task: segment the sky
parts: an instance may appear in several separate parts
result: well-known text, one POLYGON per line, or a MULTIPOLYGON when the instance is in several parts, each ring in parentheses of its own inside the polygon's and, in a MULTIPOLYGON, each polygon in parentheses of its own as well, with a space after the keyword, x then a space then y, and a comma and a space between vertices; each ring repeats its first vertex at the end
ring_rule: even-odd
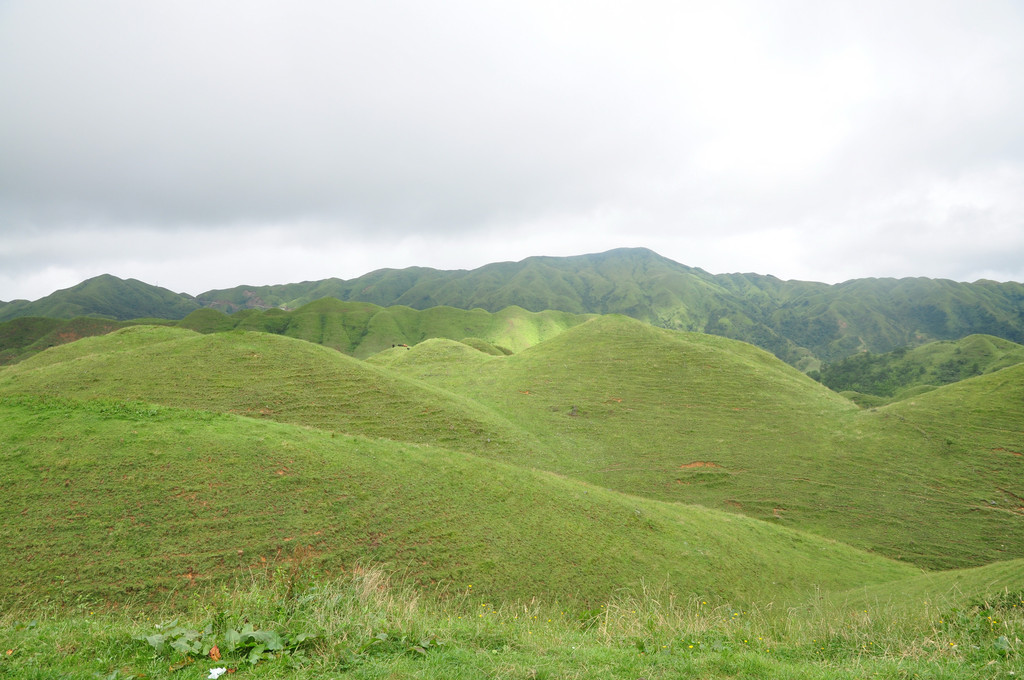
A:
POLYGON ((216 288, 356 277, 379 268, 467 269, 536 255, 565 256, 638 246, 712 273, 749 272, 832 283, 854 278, 916 276, 1024 281, 1024 4, 1018 0, 585 1, 257 0, 0 0, 0 300, 36 299, 104 272, 195 295, 216 288))

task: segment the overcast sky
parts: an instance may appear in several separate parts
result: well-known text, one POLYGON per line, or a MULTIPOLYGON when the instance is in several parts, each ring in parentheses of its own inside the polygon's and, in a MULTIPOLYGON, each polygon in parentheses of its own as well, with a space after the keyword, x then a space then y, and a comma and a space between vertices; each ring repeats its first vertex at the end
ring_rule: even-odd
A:
POLYGON ((194 294, 215 288, 356 276, 384 267, 428 266, 459 270, 536 255, 574 255, 636 245, 714 273, 743 271, 830 282, 877 275, 1024 281, 1024 4, 1020 0, 682 1, 438 1, 0 0, 0 300, 35 299, 104 272, 194 294))

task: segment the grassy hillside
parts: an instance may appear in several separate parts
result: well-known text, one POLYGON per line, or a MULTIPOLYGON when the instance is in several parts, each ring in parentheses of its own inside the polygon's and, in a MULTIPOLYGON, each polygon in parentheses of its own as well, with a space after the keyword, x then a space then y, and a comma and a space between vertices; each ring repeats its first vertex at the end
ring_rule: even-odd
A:
POLYGON ((537 448, 532 438, 490 410, 460 396, 385 371, 319 345, 269 334, 238 331, 207 336, 176 328, 138 326, 51 349, 0 372, 0 392, 6 393, 138 400, 171 406, 234 413, 323 429, 468 450, 486 449, 511 460, 537 448))
POLYGON ((915 348, 901 348, 885 354, 862 353, 825 366, 817 376, 823 384, 838 392, 850 391, 858 401, 878 405, 933 388, 1004 368, 1024 361, 1024 346, 992 336, 972 335, 959 340, 929 343, 915 348), (863 395, 882 398, 873 400, 863 395))
POLYGON ((125 326, 126 322, 88 317, 79 317, 68 320, 39 317, 20 317, 0 324, 0 365, 11 364, 51 347, 70 342, 86 337, 108 333, 125 326))
POLYGON ((420 584, 439 582, 497 598, 545 595, 563 600, 606 598, 618 588, 652 580, 707 597, 743 599, 772 592, 774 597, 794 596, 816 587, 835 588, 911 575, 911 568, 822 539, 724 513, 629 497, 575 481, 430 446, 402 444, 194 410, 171 409, 136 402, 5 397, 0 403, 4 425, 2 434, 4 504, 0 532, 6 549, 0 558, 5 577, 0 594, 70 598, 86 592, 113 598, 231 577, 268 563, 293 564, 335 573, 363 558, 406 570, 420 584))
MULTIPOLYGON (((51 349, 0 373, 0 391, 5 393, 131 399, 177 407, 235 413, 344 433, 441 446, 513 464, 542 469, 636 496, 716 508, 831 537, 929 568, 965 567, 1024 555, 1024 527, 1017 514, 988 503, 1024 494, 1021 456, 994 454, 992 450, 1023 451, 1019 398, 1002 392, 1021 388, 1024 380, 1010 368, 984 377, 1006 379, 1006 391, 955 391, 939 407, 904 415, 902 405, 866 412, 758 348, 713 336, 666 331, 623 317, 598 317, 508 357, 449 340, 429 340, 410 348, 390 348, 363 362, 316 345, 270 334, 241 332, 203 335, 173 328, 137 327, 51 349), (995 438, 987 428, 975 436, 959 420, 973 412, 981 429, 1004 422, 995 438)), ((927 395, 939 400, 954 384, 927 395)))
POLYGON ((100 275, 70 288, 57 291, 50 295, 35 301, 16 301, 0 307, 0 322, 24 316, 70 319, 79 316, 95 316, 117 320, 144 318, 179 319, 201 306, 194 300, 187 296, 132 279, 125 280, 109 275, 100 275))
POLYGON ((569 678, 678 678, 686 680, 723 680, 739 678, 799 678, 803 680, 854 680, 862 678, 940 678, 950 680, 1017 677, 1024 672, 1020 641, 1024 636, 1024 600, 1007 596, 1005 583, 1019 583, 1019 577, 995 581, 972 603, 958 592, 918 591, 915 606, 901 607, 878 601, 836 604, 835 598, 815 597, 802 606, 784 607, 771 600, 740 606, 677 594, 662 586, 627 589, 588 610, 549 600, 500 601, 465 590, 438 600, 394 574, 373 567, 357 568, 340 578, 320 579, 293 569, 261 569, 232 587, 198 590, 181 606, 108 608, 88 598, 59 609, 46 602, 30 610, 6 609, 0 614, 0 631, 9 652, 0 656, 0 672, 13 677, 108 678, 159 678, 204 677, 213 666, 250 678, 387 678, 404 677, 451 679, 564 677, 569 678), (259 642, 272 642, 276 649, 258 648, 259 642))
POLYGON ((201 293, 198 298, 204 304, 234 309, 253 304, 294 308, 324 296, 383 305, 405 305, 419 309, 440 305, 496 311, 513 304, 533 311, 555 309, 575 313, 623 314, 663 327, 716 334, 756 344, 804 370, 815 369, 820 361, 834 361, 861 351, 886 352, 901 346, 984 333, 1024 343, 1024 284, 979 281, 967 283, 921 278, 891 279, 858 279, 835 285, 779 279, 757 274, 713 274, 675 262, 643 248, 624 248, 596 254, 567 257, 531 257, 519 262, 494 263, 471 271, 441 271, 423 268, 380 270, 349 281, 336 279, 279 286, 245 287, 201 293))
MULTIPOLYGON (((710 678, 1011 677, 1020 672, 1024 619, 1024 487, 1024 363, 1011 366, 875 409, 863 410, 760 349, 724 338, 659 329, 625 317, 600 317, 545 332, 533 323, 505 331, 524 345, 511 355, 480 335, 385 349, 366 361, 281 334, 235 330, 206 334, 175 327, 136 325, 48 349, 0 371, 0 541, 0 598, 1 674, 16 677, 176 677, 220 665, 254 677, 655 677, 710 678), (245 624, 285 643, 281 650, 257 650, 245 624), (918 568, 983 564, 979 569, 924 573, 918 568)), ((387 309, 390 328, 430 335, 426 314, 387 309)), ((312 306, 299 326, 307 332, 332 314, 333 302, 312 306)), ((191 320, 209 330, 229 316, 208 312, 191 320)), ((455 335, 454 316, 441 309, 434 323, 455 335)), ((238 320, 285 316, 248 310, 238 320)), ((349 332, 324 323, 324 338, 349 332)), ((366 329, 382 309, 366 306, 366 329)))
POLYGON ((134 400, 174 407, 244 415, 330 431, 447 448, 508 463, 546 470, 635 496, 716 508, 827 536, 929 568, 972 566, 1024 555, 1024 525, 1012 499, 1024 497, 1024 436, 1020 426, 1024 389, 1024 364, 956 384, 883 409, 864 411, 761 350, 718 337, 659 329, 624 317, 598 317, 508 357, 452 341, 431 339, 411 348, 391 348, 364 362, 320 346, 276 335, 238 331, 208 335, 167 327, 132 327, 51 349, 0 372, 0 393, 134 400))
MULTIPOLYGON (((756 344, 805 372, 863 351, 879 353, 938 340, 954 340, 973 334, 985 334, 1024 343, 1024 284, 983 281, 967 283, 921 278, 891 279, 858 279, 835 285, 781 279, 757 274, 713 274, 672 261, 644 248, 624 248, 601 253, 567 257, 533 257, 517 262, 493 263, 474 270, 443 271, 420 267, 379 270, 351 280, 332 279, 268 286, 246 286, 205 292, 194 298, 138 282, 104 275, 34 302, 18 301, 0 306, 0 321, 21 316, 69 317, 92 314, 117 319, 153 318, 180 319, 201 307, 227 313, 249 310, 268 315, 257 320, 273 332, 294 321, 296 337, 315 337, 318 329, 304 325, 302 319, 271 318, 275 310, 296 311, 323 298, 388 307, 481 309, 495 313, 512 306, 535 312, 555 310, 572 314, 622 314, 665 328, 709 333, 756 344)), ((204 315, 190 321, 189 326, 215 328, 228 322, 222 317, 204 315)), ((326 343, 341 348, 360 344, 352 336, 333 335, 327 327, 326 343)))
MULTIPOLYGON (((457 358, 465 352, 443 341, 426 342, 407 353, 387 351, 370 360, 471 398, 506 416, 512 424, 532 434, 555 459, 534 463, 556 472, 629 493, 741 512, 773 523, 807 529, 931 568, 963 567, 1024 555, 1024 526, 1017 515, 984 511, 984 495, 997 486, 1024 497, 1022 458, 1009 455, 994 458, 988 440, 955 434, 952 413, 985 412, 978 422, 1016 423, 1016 430, 1008 425, 998 446, 1019 452, 1024 446, 1019 401, 975 391, 911 420, 886 411, 866 412, 759 349, 713 336, 679 333, 651 327, 623 317, 601 317, 510 357, 461 364, 457 358), (950 456, 949 438, 961 443, 957 456, 950 456)), ((1007 376, 1009 386, 1024 387, 1023 379, 1007 376)))

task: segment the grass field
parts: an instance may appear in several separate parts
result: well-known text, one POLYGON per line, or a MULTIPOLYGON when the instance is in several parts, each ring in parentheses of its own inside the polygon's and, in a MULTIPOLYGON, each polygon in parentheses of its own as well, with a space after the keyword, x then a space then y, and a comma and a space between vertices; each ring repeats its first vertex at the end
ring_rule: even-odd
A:
POLYGON ((150 596, 185 585, 221 581, 278 559, 329 572, 364 557, 404 568, 420 585, 474 583, 478 591, 522 598, 544 592, 566 600, 595 601, 644 580, 666 581, 682 592, 737 600, 770 591, 777 597, 796 597, 817 587, 839 588, 911 575, 915 569, 814 536, 699 507, 674 505, 625 495, 569 479, 434 447, 390 442, 243 418, 129 402, 6 398, 2 403, 5 498, 0 535, 9 549, 0 559, 6 577, 0 595, 64 597, 92 594, 115 600, 128 596, 150 596), (741 578, 748 569, 760 575, 757 580, 741 578))
POLYGON ((1008 678, 1020 673, 1024 575, 1024 365, 1011 366, 874 409, 862 409, 760 349, 724 338, 663 330, 623 317, 600 317, 543 332, 531 323, 514 349, 468 327, 466 342, 439 338, 384 350, 365 360, 282 334, 236 330, 211 335, 166 326, 133 326, 55 347, 0 370, 0 537, 7 549, 0 554, 0 674, 15 677, 207 677, 212 645, 224 650, 223 664, 248 677, 357 677, 1008 678))
POLYGON ((0 617, 4 646, 0 674, 23 678, 205 678, 213 667, 228 670, 240 678, 639 678, 662 677, 709 680, 732 678, 794 678, 817 680, 876 678, 1010 679, 1024 672, 1019 650, 1024 630, 1023 571, 1019 562, 999 576, 986 569, 959 572, 960 590, 924 586, 920 577, 911 594, 874 592, 871 601, 841 602, 815 596, 799 607, 782 607, 768 599, 737 606, 650 586, 622 591, 587 610, 551 600, 495 600, 471 587, 427 594, 376 566, 357 566, 339 579, 321 579, 283 564, 258 571, 231 587, 193 591, 187 602, 143 607, 129 604, 112 610, 86 598, 66 606, 36 605, 29 609, 8 609, 0 617))

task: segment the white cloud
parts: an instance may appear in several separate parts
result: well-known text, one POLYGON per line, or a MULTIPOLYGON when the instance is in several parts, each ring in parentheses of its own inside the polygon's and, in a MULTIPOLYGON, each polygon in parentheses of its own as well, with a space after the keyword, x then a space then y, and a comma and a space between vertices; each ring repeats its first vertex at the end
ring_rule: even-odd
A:
POLYGON ((528 2, 511 4, 387 2, 373 3, 102 0, 89 5, 59 0, 12 1, 0 7, 0 298, 41 297, 76 277, 108 272, 195 293, 209 288, 361 274, 383 266, 469 267, 536 254, 569 255, 621 246, 647 246, 671 258, 712 271, 748 271, 832 281, 870 275, 1020 278, 1024 251, 1024 81, 1024 10, 1015 2, 724 2, 528 2))

